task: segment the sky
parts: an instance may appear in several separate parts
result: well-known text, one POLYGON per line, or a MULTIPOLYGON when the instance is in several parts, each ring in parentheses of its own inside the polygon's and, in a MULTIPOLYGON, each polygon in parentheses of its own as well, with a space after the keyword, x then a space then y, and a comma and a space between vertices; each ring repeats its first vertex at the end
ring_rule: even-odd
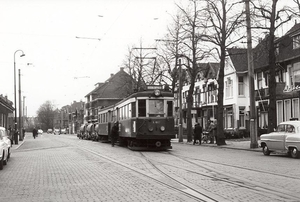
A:
MULTIPOLYGON (((129 47, 139 47, 141 40, 145 48, 155 47, 155 39, 163 39, 167 31, 167 26, 172 23, 172 18, 176 13, 177 8, 175 2, 181 5, 188 0, 0 0, 0 94, 14 102, 14 61, 16 65, 16 71, 21 70, 21 97, 25 96, 26 116, 35 116, 39 107, 47 101, 51 101, 57 109, 76 101, 85 101, 85 96, 94 89, 96 83, 105 81, 113 74, 117 73, 123 65, 129 47), (23 51, 26 57, 20 57, 23 51)), ((16 83, 17 89, 17 102, 19 100, 18 93, 18 74, 16 83)), ((281 0, 279 3, 287 4, 286 1, 281 0)), ((288 26, 282 33, 287 32, 288 26)))
POLYGON ((128 52, 128 47, 139 46, 141 40, 144 47, 153 47, 156 39, 163 38, 176 8, 174 0, 0 0, 0 89, 1 94, 14 102, 14 61, 16 65, 17 77, 16 81, 18 101, 18 68, 21 72, 21 97, 25 96, 26 116, 35 116, 38 109, 42 104, 49 100, 58 108, 70 104, 74 101, 85 101, 85 96, 94 89, 96 83, 105 81, 113 74, 119 71, 128 52), (23 50, 25 56, 20 58, 23 50))

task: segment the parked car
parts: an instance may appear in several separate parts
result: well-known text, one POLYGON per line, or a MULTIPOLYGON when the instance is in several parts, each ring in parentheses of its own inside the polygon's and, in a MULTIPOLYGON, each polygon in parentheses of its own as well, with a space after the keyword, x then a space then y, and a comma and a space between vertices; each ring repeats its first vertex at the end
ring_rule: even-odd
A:
POLYGON ((60 129, 54 129, 54 135, 60 135, 60 129))
POLYGON ((0 127, 0 170, 4 169, 3 168, 3 165, 6 165, 10 157, 11 147, 11 142, 8 136, 6 129, 4 127, 0 127))
POLYGON ((67 130, 65 129, 61 129, 61 134, 67 134, 67 130))
POLYGON ((262 150, 264 155, 270 155, 270 153, 275 152, 286 153, 292 157, 295 158, 300 158, 300 121, 285 121, 287 122, 283 122, 278 125, 276 131, 273 132, 268 134, 264 134, 260 136, 262 150))
POLYGON ((48 134, 52 134, 53 132, 53 130, 52 129, 48 129, 47 132, 48 134))
POLYGON ((43 132, 43 130, 42 129, 38 129, 38 134, 42 134, 43 132))

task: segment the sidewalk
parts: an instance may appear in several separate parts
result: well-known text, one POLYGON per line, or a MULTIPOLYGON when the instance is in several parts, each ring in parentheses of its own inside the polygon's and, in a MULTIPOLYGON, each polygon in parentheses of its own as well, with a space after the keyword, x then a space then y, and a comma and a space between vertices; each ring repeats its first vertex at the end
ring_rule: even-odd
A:
MULTIPOLYGON (((248 139, 228 139, 224 142, 226 142, 226 145, 218 146, 215 144, 202 143, 201 146, 212 147, 226 148, 230 149, 245 150, 249 151, 262 152, 262 150, 260 146, 260 140, 258 140, 258 148, 250 148, 250 140, 248 139)), ((192 145, 192 143, 187 143, 187 139, 183 139, 183 143, 179 143, 179 139, 177 138, 173 139, 171 141, 172 144, 181 144, 192 145)), ((12 151, 16 150, 24 143, 26 138, 22 141, 20 141, 19 140, 18 145, 13 144, 12 151)))
MULTIPOLYGON (((248 139, 228 139, 225 141, 227 145, 217 146, 217 144, 212 144, 202 143, 201 146, 213 147, 226 148, 230 149, 245 150, 249 151, 262 152, 262 150, 260 146, 260 140, 258 140, 258 148, 250 148, 250 140, 248 139)), ((183 139, 183 143, 179 143, 179 139, 172 139, 171 141, 172 145, 173 143, 182 144, 192 145, 192 143, 187 143, 187 139, 183 139)))

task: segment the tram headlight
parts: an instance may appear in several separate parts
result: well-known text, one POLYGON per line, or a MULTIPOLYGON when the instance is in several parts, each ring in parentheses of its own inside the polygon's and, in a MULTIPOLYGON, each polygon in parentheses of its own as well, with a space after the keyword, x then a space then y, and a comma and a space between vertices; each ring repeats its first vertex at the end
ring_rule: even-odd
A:
POLYGON ((160 90, 155 90, 154 93, 155 96, 160 96, 161 94, 160 90))
POLYGON ((165 126, 161 126, 160 129, 162 132, 165 131, 165 126))
POLYGON ((148 129, 151 133, 154 129, 154 127, 153 126, 149 126, 148 129))

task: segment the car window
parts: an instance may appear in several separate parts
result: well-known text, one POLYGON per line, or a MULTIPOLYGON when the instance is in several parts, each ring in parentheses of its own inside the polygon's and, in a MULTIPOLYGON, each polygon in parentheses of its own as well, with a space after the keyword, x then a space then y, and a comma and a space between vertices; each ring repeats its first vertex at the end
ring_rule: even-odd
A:
POLYGON ((285 125, 283 124, 279 125, 278 124, 277 131, 278 132, 285 132, 285 125))
POLYGON ((4 135, 4 131, 2 130, 0 130, 0 139, 2 139, 4 135))
POLYGON ((287 125, 287 132, 291 133, 295 133, 295 127, 292 125, 287 125))

